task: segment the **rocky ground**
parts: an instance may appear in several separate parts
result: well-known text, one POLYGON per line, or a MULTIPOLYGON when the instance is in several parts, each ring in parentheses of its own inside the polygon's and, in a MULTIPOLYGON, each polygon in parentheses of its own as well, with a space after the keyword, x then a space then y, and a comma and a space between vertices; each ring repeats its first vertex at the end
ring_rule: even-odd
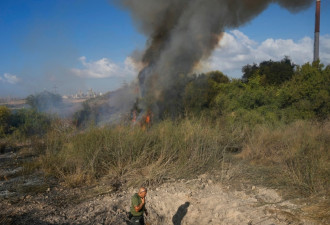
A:
MULTIPOLYGON (((147 206, 150 215, 146 218, 148 224, 156 225, 160 224, 165 225, 169 224, 180 225, 188 224, 233 225, 240 224, 253 225, 266 225, 303 224, 307 225, 320 224, 306 219, 301 210, 304 206, 291 201, 283 200, 279 194, 274 190, 256 186, 246 186, 242 184, 240 188, 234 188, 227 184, 222 183, 213 176, 202 175, 195 179, 185 180, 169 181, 157 187, 150 187, 147 196, 147 206)), ((53 180, 47 180, 39 173, 25 174, 21 162, 34 156, 27 154, 22 154, 17 151, 5 151, 0 154, 0 224, 38 224, 42 225, 51 224, 110 224, 119 225, 128 223, 127 213, 130 203, 130 197, 136 192, 138 187, 113 192, 111 185, 101 184, 97 186, 71 189, 64 188, 53 180)))

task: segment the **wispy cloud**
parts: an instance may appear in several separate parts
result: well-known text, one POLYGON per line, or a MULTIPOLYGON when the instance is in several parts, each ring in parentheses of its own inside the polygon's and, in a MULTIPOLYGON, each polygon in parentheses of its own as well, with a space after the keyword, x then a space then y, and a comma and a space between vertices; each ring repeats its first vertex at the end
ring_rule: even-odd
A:
MULTIPOLYGON (((251 39, 243 33, 237 30, 233 30, 225 34, 219 45, 210 58, 203 63, 204 69, 209 70, 219 70, 232 77, 241 77, 241 69, 245 64, 259 63, 266 60, 280 60, 287 56, 295 63, 300 65, 313 60, 313 39, 309 37, 305 37, 297 41, 289 39, 273 39, 271 38, 259 43, 251 39)), ((330 35, 326 35, 320 37, 320 57, 322 62, 326 64, 330 63, 330 35)))
POLYGON ((22 80, 15 75, 13 75, 9 73, 4 73, 3 77, 0 76, 0 81, 3 82, 12 84, 16 84, 20 82, 22 80))
POLYGON ((135 66, 132 59, 129 57, 127 57, 123 66, 116 64, 109 59, 107 58, 103 58, 99 60, 95 61, 87 62, 85 56, 81 56, 79 60, 84 68, 82 69, 73 68, 71 70, 73 74, 79 77, 90 78, 99 78, 120 77, 124 77, 131 76, 135 74, 136 74, 135 66))

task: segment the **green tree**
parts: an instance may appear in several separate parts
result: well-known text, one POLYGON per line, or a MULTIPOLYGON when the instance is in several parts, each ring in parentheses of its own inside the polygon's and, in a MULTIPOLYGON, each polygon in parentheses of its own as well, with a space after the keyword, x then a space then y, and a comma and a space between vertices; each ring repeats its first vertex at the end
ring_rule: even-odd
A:
POLYGON ((256 66, 258 65, 254 63, 253 65, 248 64, 242 67, 242 71, 243 75, 242 77, 242 81, 246 83, 251 78, 256 74, 259 68, 259 66, 256 66))
POLYGON ((318 62, 311 64, 307 63, 302 66, 297 68, 297 71, 292 80, 284 85, 282 89, 278 93, 279 104, 282 109, 287 109, 298 118, 306 119, 308 118, 312 118, 316 116, 319 118, 326 118, 329 116, 330 108, 330 71, 329 66, 324 69, 324 66, 318 62))
POLYGON ((244 82, 248 82, 251 78, 258 76, 262 76, 262 80, 261 80, 264 85, 280 85, 285 82, 291 79, 294 74, 294 70, 296 66, 288 57, 285 57, 285 58, 278 62, 270 60, 261 62, 258 67, 256 64, 243 66, 242 70, 243 74, 242 79, 244 82))

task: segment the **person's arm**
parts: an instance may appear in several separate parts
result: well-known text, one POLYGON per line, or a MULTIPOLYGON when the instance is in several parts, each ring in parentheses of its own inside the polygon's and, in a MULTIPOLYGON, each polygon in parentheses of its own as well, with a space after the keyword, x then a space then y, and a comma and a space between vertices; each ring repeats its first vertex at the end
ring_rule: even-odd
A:
POLYGON ((142 209, 145 203, 145 199, 143 198, 141 198, 141 202, 142 201, 139 205, 135 206, 134 207, 135 211, 138 212, 142 209))

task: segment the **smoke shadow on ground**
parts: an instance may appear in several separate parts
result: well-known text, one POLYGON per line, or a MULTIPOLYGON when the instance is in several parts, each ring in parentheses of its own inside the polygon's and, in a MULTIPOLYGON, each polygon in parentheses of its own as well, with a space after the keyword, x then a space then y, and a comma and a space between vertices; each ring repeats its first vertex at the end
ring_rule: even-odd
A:
POLYGON ((181 223, 186 214, 187 214, 188 208, 190 204, 190 202, 186 202, 180 206, 179 207, 176 213, 173 217, 172 219, 173 225, 181 225, 181 223))

